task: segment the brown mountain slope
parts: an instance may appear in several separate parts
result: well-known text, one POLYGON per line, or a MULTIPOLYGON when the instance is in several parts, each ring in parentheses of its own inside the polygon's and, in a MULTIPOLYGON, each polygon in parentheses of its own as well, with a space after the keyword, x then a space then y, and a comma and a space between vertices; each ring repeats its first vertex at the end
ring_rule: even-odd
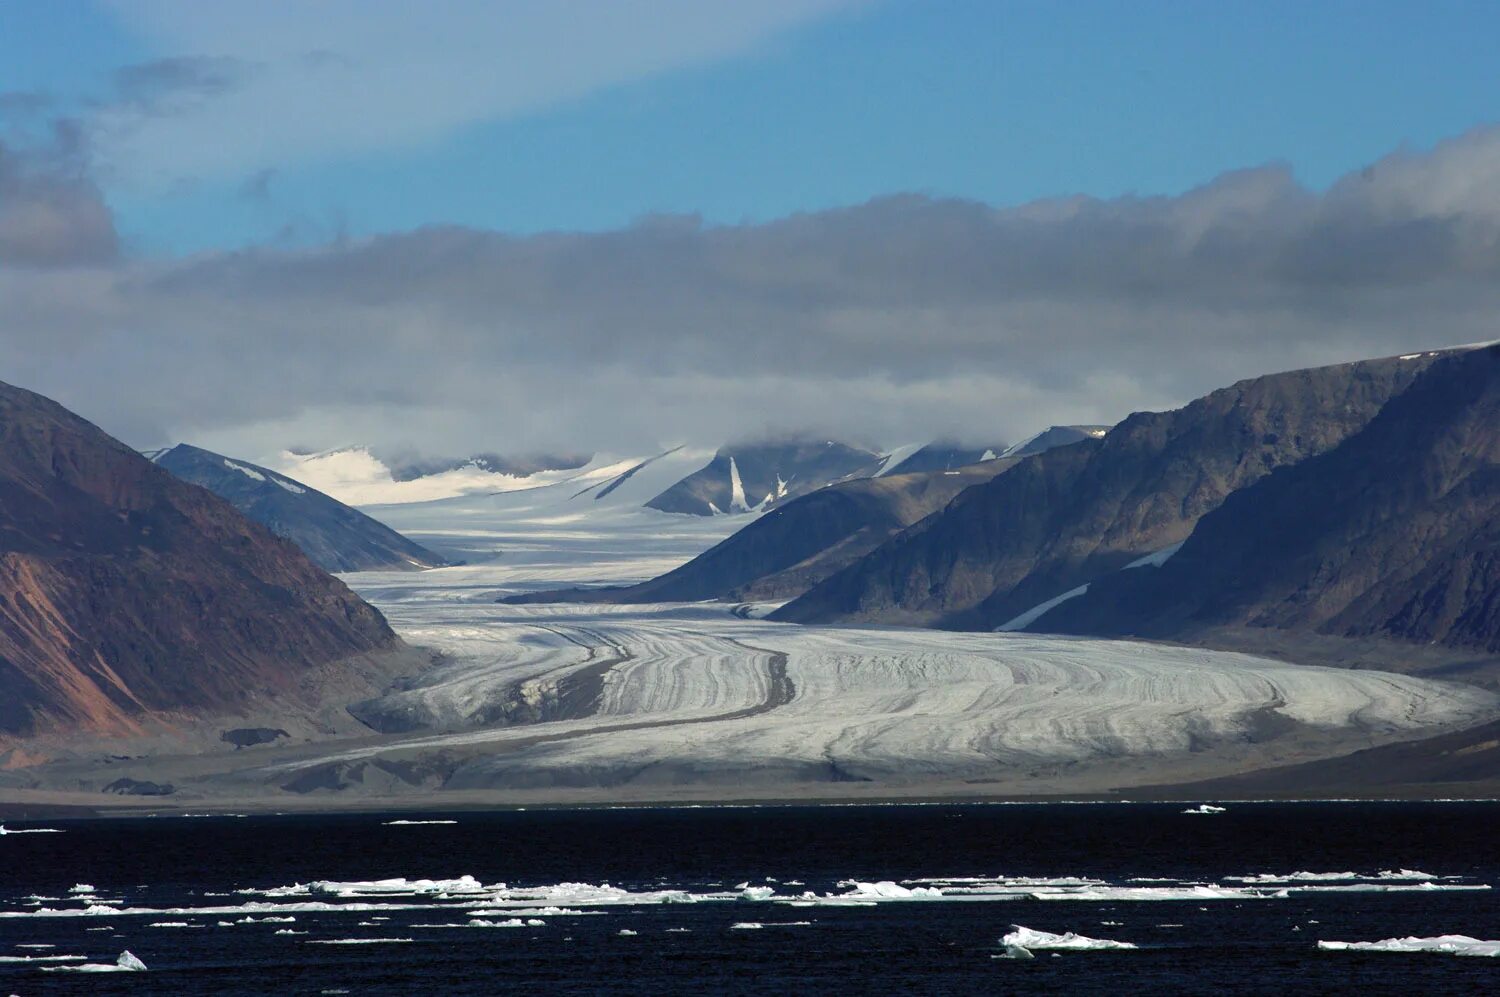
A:
POLYGON ((1100 440, 1087 440, 1026 458, 1012 470, 965 492, 946 507, 779 610, 772 618, 791 622, 880 621, 967 628, 989 628, 1146 554, 1183 541, 1198 520, 1231 493, 1277 468, 1328 450, 1365 425, 1386 401, 1406 388, 1433 360, 1432 354, 1406 359, 1390 358, 1263 376, 1220 389, 1174 412, 1132 414, 1100 440))
POLYGON ((1331 451, 1275 473, 1233 495, 1200 522, 1180 551, 1158 569, 1129 571, 1103 580, 1040 618, 1032 629, 1188 638, 1205 627, 1234 626, 1309 631, 1339 637, 1380 637, 1500 654, 1500 346, 1442 357, 1362 430, 1331 451))
POLYGON ((208 714, 232 709, 254 695, 293 692, 306 670, 350 655, 402 646, 379 613, 311 563, 297 547, 274 536, 204 489, 186 484, 59 405, 28 391, 0 383, 0 736, 67 730, 104 734, 131 733, 147 714, 208 714))

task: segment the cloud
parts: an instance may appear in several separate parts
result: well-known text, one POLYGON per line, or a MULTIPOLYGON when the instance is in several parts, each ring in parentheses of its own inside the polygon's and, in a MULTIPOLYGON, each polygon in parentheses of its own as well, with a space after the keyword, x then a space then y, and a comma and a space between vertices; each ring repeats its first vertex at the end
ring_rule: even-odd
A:
POLYGON ((80 137, 68 121, 56 123, 46 145, 19 148, 0 140, 0 266, 38 267, 96 264, 113 260, 119 248, 113 218, 98 188, 85 174, 79 150, 80 137))
POLYGON ((271 163, 289 165, 429 142, 466 126, 538 111, 608 87, 748 52, 784 31, 863 2, 859 0, 758 0, 752 3, 705 3, 700 0, 575 0, 543 4, 528 0, 457 0, 419 5, 397 0, 322 0, 312 8, 299 0, 119 0, 108 7, 136 35, 167 58, 127 71, 119 81, 126 95, 143 91, 157 98, 153 103, 118 102, 103 109, 95 123, 100 156, 115 175, 149 185, 180 176, 233 179, 271 163), (162 90, 175 96, 169 115, 160 114, 162 90))
POLYGON ((254 249, 167 262, 131 261, 23 273, 0 266, 8 378, 54 395, 139 446, 186 439, 256 458, 293 442, 322 447, 356 442, 435 453, 564 449, 635 451, 672 439, 705 444, 802 428, 880 445, 952 435, 978 441, 1019 438, 1051 422, 1111 422, 1136 409, 1171 407, 1236 379, 1274 370, 1495 338, 1500 304, 1500 129, 1486 127, 1423 151, 1400 150, 1316 193, 1299 185, 1284 165, 1229 172, 1177 197, 1063 198, 1008 208, 908 195, 756 225, 711 226, 691 217, 654 217, 613 233, 519 236, 462 228, 429 228, 309 249, 254 249))
POLYGON ((207 99, 222 96, 243 85, 253 78, 255 67, 233 57, 165 57, 119 68, 113 74, 117 106, 111 109, 118 113, 122 104, 144 114, 186 113, 207 99))

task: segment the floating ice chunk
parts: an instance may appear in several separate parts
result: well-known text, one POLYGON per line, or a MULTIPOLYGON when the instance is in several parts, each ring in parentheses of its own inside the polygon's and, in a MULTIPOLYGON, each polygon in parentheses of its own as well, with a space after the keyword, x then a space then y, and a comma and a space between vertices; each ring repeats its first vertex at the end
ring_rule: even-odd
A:
POLYGON ((796 921, 792 922, 741 922, 731 925, 731 930, 756 930, 768 928, 799 926, 810 926, 812 922, 806 921, 796 921))
POLYGON ((1025 947, 1013 945, 1007 945, 1002 953, 993 956, 992 958, 1000 959, 1023 960, 1030 960, 1035 958, 1032 952, 1025 947))
POLYGON ((1076 889, 1033 891, 1030 895, 1033 899, 1056 901, 1184 901, 1261 899, 1284 898, 1289 895, 1285 889, 1272 892, 1253 889, 1194 885, 1178 887, 1121 887, 1105 886, 1076 889))
POLYGON ((1225 812, 1226 808, 1204 803, 1195 808, 1190 808, 1182 811, 1183 814, 1213 814, 1225 812))
MULTIPOLYGON (((437 880, 397 878, 373 881, 352 881, 348 882, 320 881, 308 884, 305 889, 306 893, 350 897, 384 895, 402 895, 467 894, 486 892, 488 888, 471 876, 465 875, 454 879, 437 880)), ((265 891, 267 895, 282 895, 271 891, 265 891)))
POLYGON ((86 956, 76 955, 47 955, 25 956, 7 956, 0 956, 0 964, 60 962, 81 962, 86 960, 86 956))
POLYGON ((637 932, 629 929, 620 929, 617 934, 623 937, 632 937, 637 935, 637 932))
POLYGON ((202 926, 186 922, 178 921, 152 922, 148 926, 154 928, 193 928, 202 926))
POLYGON ((1394 938, 1371 942, 1318 941, 1318 948, 1327 951, 1352 951, 1410 953, 1437 953, 1473 957, 1500 958, 1500 940, 1483 940, 1464 935, 1443 935, 1432 937, 1418 937, 1394 938))
POLYGON ((749 901, 764 901, 773 898, 775 892, 772 887, 764 886, 742 888, 739 893, 739 899, 749 901))
POLYGON ((839 882, 839 886, 849 888, 848 892, 840 895, 835 899, 888 900, 928 900, 941 898, 944 890, 934 887, 921 887, 909 888, 891 881, 867 882, 846 880, 839 882))
POLYGON ((415 939, 407 938, 345 938, 347 939, 317 940, 310 940, 304 944, 334 945, 394 944, 412 943, 415 939))
POLYGON ((69 894, 92 894, 96 892, 96 888, 92 885, 79 883, 70 888, 69 894))
POLYGON ((1033 951, 1038 950, 1121 950, 1138 948, 1133 943, 1091 938, 1071 932, 1056 934, 1032 929, 1014 924, 1012 930, 1000 939, 1000 943, 1008 948, 1018 947, 1033 951))
POLYGON ((129 951, 129 949, 121 952, 115 963, 111 964, 104 964, 86 963, 74 966, 55 966, 41 967, 44 972, 74 972, 97 973, 130 972, 146 971, 148 967, 138 958, 129 951))
POLYGON ((382 826, 410 826, 433 825, 455 825, 459 822, 455 820, 413 820, 400 819, 384 822, 382 826))
POLYGON ((282 936, 290 936, 305 935, 309 932, 303 931, 298 931, 290 929, 279 929, 272 934, 282 936))
POLYGON ((1224 880, 1256 884, 1304 882, 1349 881, 1371 880, 1376 881, 1415 881, 1428 882, 1443 879, 1456 879, 1461 877, 1453 876, 1442 877, 1416 870, 1401 869, 1397 870, 1383 870, 1368 876, 1353 872, 1316 872, 1300 871, 1284 874, 1267 873, 1243 876, 1225 876, 1224 880))
POLYGON ((20 834, 51 833, 63 833, 62 829, 42 828, 9 829, 0 823, 0 836, 20 834))
POLYGON ((746 930, 763 929, 764 925, 758 922, 739 922, 732 925, 730 930, 746 930))

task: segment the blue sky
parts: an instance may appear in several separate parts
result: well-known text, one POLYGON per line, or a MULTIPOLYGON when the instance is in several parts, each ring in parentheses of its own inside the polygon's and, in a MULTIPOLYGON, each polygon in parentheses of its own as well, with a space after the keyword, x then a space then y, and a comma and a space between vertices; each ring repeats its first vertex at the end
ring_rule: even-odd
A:
MULTIPOLYGON (((151 141, 173 153, 161 163, 101 140, 97 170, 128 246, 141 253, 167 254, 272 241, 311 242, 447 222, 514 232, 609 229, 654 212, 697 213, 714 222, 759 221, 910 190, 1008 204, 1057 195, 1172 194, 1229 170, 1282 160, 1315 189, 1405 143, 1423 147, 1500 116, 1499 6, 1491 3, 1237 3, 1003 2, 999 0, 888 0, 865 4, 788 4, 784 17, 724 42, 691 38, 649 66, 623 65, 602 79, 567 80, 569 61, 596 62, 600 39, 577 26, 542 34, 555 48, 517 52, 528 38, 495 45, 497 63, 531 59, 563 69, 521 103, 479 102, 427 132, 402 125, 422 114, 424 72, 404 81, 414 100, 387 112, 376 100, 360 112, 393 122, 388 142, 365 135, 306 151, 276 130, 290 103, 268 97, 232 108, 267 133, 210 162, 194 162, 194 147, 221 145, 236 122, 214 119, 212 105, 151 141)), ((162 24, 175 14, 171 0, 101 3, 12 0, 0 6, 0 91, 48 91, 87 120, 119 67, 178 57, 259 58, 230 18, 183 31, 162 24)), ((495 5, 467 16, 477 45, 455 56, 485 71, 485 31, 508 34, 507 16, 529 5, 495 5)), ((335 24, 318 45, 371 67, 403 38, 350 37, 345 53, 335 24)), ((605 40, 626 49, 665 29, 642 2, 641 17, 605 40)), ((307 22, 318 4, 266 15, 307 22)), ((447 92, 435 85, 429 100, 441 106, 447 92)))

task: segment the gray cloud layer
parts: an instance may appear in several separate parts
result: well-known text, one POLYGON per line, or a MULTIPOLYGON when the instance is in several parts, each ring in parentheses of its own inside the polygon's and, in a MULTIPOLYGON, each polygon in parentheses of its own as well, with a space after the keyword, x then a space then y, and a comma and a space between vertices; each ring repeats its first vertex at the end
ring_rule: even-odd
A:
MULTIPOLYGON (((139 446, 187 438, 254 457, 285 445, 324 446, 356 442, 433 451, 637 448, 672 438, 707 443, 804 427, 879 444, 955 434, 972 439, 1016 438, 1048 422, 1112 421, 1137 408, 1174 406, 1223 383, 1265 371, 1497 337, 1500 279, 1500 129, 1478 129, 1427 152, 1399 151, 1314 193, 1277 165, 1230 173, 1178 197, 1052 200, 1009 209, 906 195, 756 226, 708 227, 686 217, 651 218, 616 233, 516 236, 442 227, 310 250, 249 250, 162 263, 49 251, 46 238, 12 234, 0 279, 7 378, 51 393, 139 446)), ((56 176, 45 186, 33 168, 28 182, 86 215, 99 203, 92 187, 56 176)))

